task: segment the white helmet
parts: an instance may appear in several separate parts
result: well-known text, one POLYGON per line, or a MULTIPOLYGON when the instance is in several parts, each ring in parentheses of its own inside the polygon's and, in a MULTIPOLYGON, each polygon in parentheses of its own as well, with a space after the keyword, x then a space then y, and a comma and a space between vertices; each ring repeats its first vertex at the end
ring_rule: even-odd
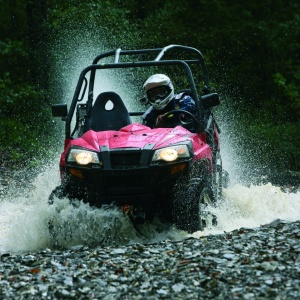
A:
POLYGON ((164 109, 171 100, 173 99, 174 95, 174 88, 172 83, 169 77, 163 74, 156 74, 149 77, 144 84, 143 87, 146 93, 148 101, 150 102, 155 109, 160 110, 164 109))

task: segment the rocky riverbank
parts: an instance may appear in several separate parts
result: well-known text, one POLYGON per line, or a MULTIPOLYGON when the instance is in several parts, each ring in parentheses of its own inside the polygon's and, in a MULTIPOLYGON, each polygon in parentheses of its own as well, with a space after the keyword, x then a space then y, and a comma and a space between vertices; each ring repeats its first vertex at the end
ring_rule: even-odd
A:
POLYGON ((153 244, 135 244, 118 247, 100 247, 90 248, 82 246, 76 246, 68 250, 61 251, 46 249, 38 253, 16 254, 5 253, 1 254, 0 271, 0 299, 7 299, 192 299, 298 299, 300 295, 300 242, 300 221, 291 223, 278 220, 268 225, 253 229, 241 228, 232 232, 181 241, 164 241, 153 244))

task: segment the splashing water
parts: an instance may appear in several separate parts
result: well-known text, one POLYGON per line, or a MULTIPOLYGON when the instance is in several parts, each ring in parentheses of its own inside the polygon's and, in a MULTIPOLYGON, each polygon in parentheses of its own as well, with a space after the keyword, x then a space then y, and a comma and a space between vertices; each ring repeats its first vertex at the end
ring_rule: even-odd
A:
POLYGON ((270 223, 276 219, 280 219, 292 222, 300 219, 300 193, 285 193, 280 188, 269 183, 264 185, 252 185, 249 187, 237 184, 223 191, 224 195, 224 201, 217 207, 212 209, 212 212, 217 216, 218 224, 215 228, 210 228, 206 229, 202 232, 198 232, 193 234, 195 237, 203 235, 213 234, 227 232, 243 227, 250 228, 255 228, 270 223))
POLYGON ((47 248, 67 248, 77 245, 85 245, 89 246, 98 245, 121 245, 139 242, 153 242, 166 239, 180 239, 186 236, 186 233, 178 231, 174 228, 167 228, 156 219, 151 225, 141 225, 140 228, 143 232, 143 235, 136 231, 132 224, 123 213, 121 210, 114 207, 95 208, 81 202, 71 204, 67 199, 55 199, 53 205, 48 205, 48 198, 51 192, 59 183, 59 174, 58 167, 52 166, 40 173, 31 185, 30 190, 23 191, 25 196, 13 196, 15 192, 12 192, 0 202, 0 253, 9 251, 14 252, 35 251, 47 248), (48 229, 52 226, 51 231, 48 229))
MULTIPOLYGON (((58 183, 58 168, 52 166, 47 169, 37 176, 30 191, 25 196, 7 197, 0 202, 0 252, 14 252, 35 251, 47 248, 59 247, 68 248, 77 245, 85 245, 89 246, 96 245, 124 245, 132 243, 150 243, 168 239, 173 240, 180 240, 190 236, 186 233, 173 227, 169 227, 160 223, 157 219, 151 224, 146 224, 140 227, 141 235, 136 231, 131 223, 120 210, 110 207, 104 209, 94 208, 79 202, 75 205, 71 205, 67 199, 54 201, 54 205, 48 205, 48 196, 58 183), (53 224, 52 236, 49 230, 49 221, 53 224)), ((242 185, 236 185, 224 190, 224 200, 219 207, 213 209, 212 212, 216 214, 218 221, 217 227, 206 229, 202 232, 196 232, 192 236, 197 237, 212 234, 217 234, 234 230, 242 227, 253 228, 269 223, 276 219, 281 219, 289 221, 295 221, 300 219, 300 193, 285 193, 278 187, 270 184, 246 187, 242 185)))

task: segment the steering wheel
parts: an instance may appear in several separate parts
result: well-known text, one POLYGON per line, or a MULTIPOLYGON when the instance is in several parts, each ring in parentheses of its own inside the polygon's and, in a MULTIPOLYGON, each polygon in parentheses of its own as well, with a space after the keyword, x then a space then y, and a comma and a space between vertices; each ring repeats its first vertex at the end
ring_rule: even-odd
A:
POLYGON ((193 114, 187 111, 178 109, 179 110, 173 110, 166 113, 163 118, 165 121, 165 127, 167 127, 172 124, 173 126, 169 126, 172 127, 175 125, 173 124, 175 123, 176 124, 175 126, 177 126, 179 125, 187 129, 189 129, 193 127, 196 128, 199 122, 198 121, 193 114))

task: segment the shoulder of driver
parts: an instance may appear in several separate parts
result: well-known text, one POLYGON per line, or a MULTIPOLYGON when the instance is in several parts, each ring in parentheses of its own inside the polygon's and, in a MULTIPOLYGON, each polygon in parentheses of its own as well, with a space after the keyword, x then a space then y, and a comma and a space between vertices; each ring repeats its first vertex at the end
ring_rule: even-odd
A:
POLYGON ((178 93, 180 94, 176 94, 174 98, 175 100, 176 101, 177 101, 182 104, 183 103, 190 103, 195 104, 195 102, 192 97, 183 93, 178 93))

